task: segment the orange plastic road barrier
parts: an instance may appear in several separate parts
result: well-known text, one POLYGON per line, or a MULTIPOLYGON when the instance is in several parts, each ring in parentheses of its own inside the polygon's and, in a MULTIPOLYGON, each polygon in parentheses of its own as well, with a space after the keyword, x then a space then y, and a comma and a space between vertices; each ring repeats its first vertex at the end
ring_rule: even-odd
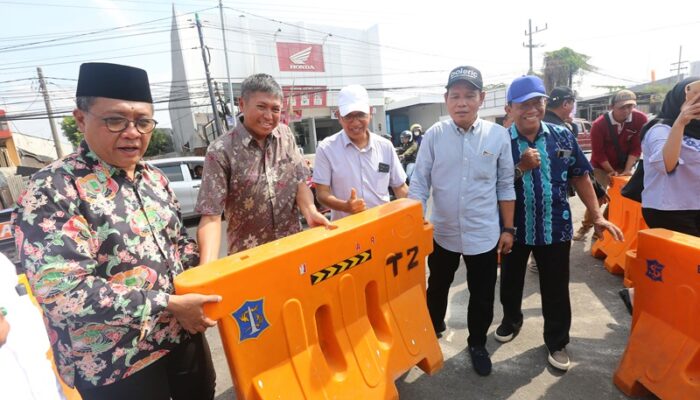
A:
MULTIPOLYGON (((80 400, 82 399, 76 388, 72 388, 65 384, 63 380, 60 376, 58 372, 55 364, 55 360, 53 354, 51 346, 47 352, 47 357, 51 362, 52 368, 60 384, 63 391, 63 394, 67 400, 80 400)), ((31 301, 34 305, 40 312, 43 318, 43 311, 36 300, 34 296, 28 281, 25 274, 20 274, 22 275, 18 275, 18 283, 24 285, 28 295, 31 301)))
POLYGON ((219 303, 205 305, 205 313, 211 318, 217 320, 229 365, 239 399, 392 399, 399 397, 394 381, 416 364, 429 375, 440 369, 444 360, 427 311, 425 293, 425 258, 432 250, 432 226, 423 220, 420 202, 402 199, 338 220, 334 229, 316 228, 247 250, 185 272, 174 279, 177 293, 220 294, 224 299, 219 303))
POLYGON ((631 265, 630 256, 636 259, 636 252, 638 245, 638 233, 642 230, 649 229, 641 213, 641 204, 625 198, 625 200, 633 203, 635 207, 630 215, 631 215, 630 219, 633 223, 632 228, 624 232, 625 236, 625 241, 628 245, 623 253, 625 257, 624 260, 624 277, 623 284, 627 287, 633 287, 634 285, 631 272, 627 265, 631 265))
MULTIPOLYGON (((626 251, 637 249, 637 235, 640 230, 648 228, 643 218, 641 210, 641 203, 622 197, 620 198, 622 205, 622 218, 618 225, 624 234, 625 240, 621 242, 612 240, 607 244, 606 249, 607 255, 604 261, 604 265, 608 271, 614 274, 625 273, 627 278, 626 267, 626 251)), ((626 278, 625 283, 629 288, 631 281, 626 278)), ((606 231, 606 236, 610 236, 606 231)))
POLYGON ((614 376, 614 383, 628 396, 645 396, 650 392, 662 399, 700 399, 700 310, 700 238, 662 229, 650 229, 639 231, 637 257, 630 257, 629 270, 635 285, 634 308, 631 332, 625 352, 614 376))
MULTIPOLYGON (((630 177, 626 176, 616 176, 611 178, 611 183, 607 193, 610 199, 608 206, 608 220, 620 227, 623 221, 623 200, 628 200, 621 196, 620 190, 626 184, 630 177)), ((622 243, 616 242, 608 232, 604 232, 602 238, 592 243, 591 248, 591 253, 594 257, 604 259, 610 255, 618 253, 622 243)), ((619 274, 623 273, 622 268, 610 268, 606 265, 610 273, 619 274)))

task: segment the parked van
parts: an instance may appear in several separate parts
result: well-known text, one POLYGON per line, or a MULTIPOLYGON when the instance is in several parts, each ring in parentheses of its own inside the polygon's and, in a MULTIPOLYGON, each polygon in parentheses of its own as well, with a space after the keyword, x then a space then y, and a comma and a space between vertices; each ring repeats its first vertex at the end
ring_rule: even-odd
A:
POLYGON ((584 119, 574 118, 572 124, 577 128, 578 132, 577 137, 577 141, 579 145, 583 151, 590 152, 592 148, 591 145, 591 140, 590 131, 592 126, 591 122, 584 119))
POLYGON ((146 161, 147 163, 161 170, 167 177, 174 192, 176 197, 180 203, 182 215, 183 219, 190 218, 199 216, 194 210, 196 203, 198 194, 201 183, 201 173, 204 162, 204 157, 177 157, 173 158, 154 159, 146 161))

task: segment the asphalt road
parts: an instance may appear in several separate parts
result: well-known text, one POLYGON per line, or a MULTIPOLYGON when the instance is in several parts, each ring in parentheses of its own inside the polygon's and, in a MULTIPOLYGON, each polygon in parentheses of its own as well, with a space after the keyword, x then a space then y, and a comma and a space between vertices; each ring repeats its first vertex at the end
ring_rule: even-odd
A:
MULTIPOLYGON (((450 303, 446 320, 448 329, 439 341, 444 355, 444 368, 433 376, 428 376, 415 367, 399 378, 396 382, 401 399, 628 399, 612 384, 612 377, 626 345, 631 319, 616 292, 623 286, 621 277, 609 274, 604 268, 601 261, 590 256, 590 235, 585 242, 573 242, 571 253, 571 272, 570 287, 573 315, 571 342, 568 347, 573 367, 564 374, 549 366, 542 336, 543 322, 537 273, 527 272, 523 303, 524 325, 520 334, 510 343, 500 344, 492 336, 502 316, 497 287, 494 321, 490 329, 487 347, 494 365, 492 375, 480 378, 473 370, 466 350, 468 293, 465 268, 460 267, 450 293, 450 303)), ((207 334, 217 372, 216 400, 236 398, 218 331, 212 328, 207 334)), ((572 202, 572 211, 578 224, 585 209, 577 197, 572 202)))

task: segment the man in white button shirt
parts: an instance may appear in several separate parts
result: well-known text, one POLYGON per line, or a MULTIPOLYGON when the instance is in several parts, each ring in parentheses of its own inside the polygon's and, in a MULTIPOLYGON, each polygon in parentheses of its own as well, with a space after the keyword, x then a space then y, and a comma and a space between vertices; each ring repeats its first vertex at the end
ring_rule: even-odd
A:
POLYGON ((438 336, 446 329, 445 319, 449 290, 462 256, 466 265, 468 286, 470 293, 468 312, 468 345, 473 367, 479 375, 485 376, 491 373, 491 360, 485 347, 487 331, 493 319, 494 292, 497 275, 498 254, 510 252, 515 232, 513 221, 515 193, 513 183, 514 169, 509 136, 502 126, 478 118, 478 110, 485 98, 481 71, 469 66, 455 68, 450 74, 445 93, 446 105, 451 118, 437 123, 427 130, 421 144, 410 186, 408 197, 422 201, 424 210, 432 188, 433 204, 430 219, 434 226, 434 251, 428 258, 430 274, 427 291, 427 302, 433 325, 438 336), (503 229, 499 226, 499 212, 503 229))
POLYGON ((391 142, 368 130, 371 117, 367 91, 360 85, 351 85, 343 88, 338 94, 339 120, 343 130, 323 140, 316 150, 313 177, 319 202, 331 209, 331 219, 335 220, 388 202, 390 198, 388 187, 392 188, 397 198, 406 197, 408 190, 406 183, 406 175, 391 142))

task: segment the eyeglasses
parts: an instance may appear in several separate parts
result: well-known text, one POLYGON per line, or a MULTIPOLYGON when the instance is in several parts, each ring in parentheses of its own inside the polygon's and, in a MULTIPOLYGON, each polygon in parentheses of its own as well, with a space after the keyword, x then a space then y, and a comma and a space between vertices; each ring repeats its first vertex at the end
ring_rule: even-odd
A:
POLYGON ((358 112, 356 113, 352 113, 348 114, 345 116, 341 116, 342 119, 348 121, 352 120, 365 119, 368 117, 368 114, 362 112, 358 112))
MULTIPOLYGON (((137 131, 143 135, 151 134, 154 130, 158 122, 156 120, 149 118, 141 118, 134 120, 130 120, 124 117, 107 117, 101 119, 105 124, 106 128, 113 133, 120 133, 128 129, 130 123, 133 123, 137 131)), ((86 111, 89 114, 98 117, 96 114, 86 111)))
POLYGON ((130 120, 124 117, 109 117, 105 118, 101 118, 108 130, 113 133, 120 133, 128 129, 130 123, 133 123, 137 131, 142 134, 145 135, 151 134, 154 130, 158 122, 156 120, 149 118, 141 118, 134 120, 130 120))

